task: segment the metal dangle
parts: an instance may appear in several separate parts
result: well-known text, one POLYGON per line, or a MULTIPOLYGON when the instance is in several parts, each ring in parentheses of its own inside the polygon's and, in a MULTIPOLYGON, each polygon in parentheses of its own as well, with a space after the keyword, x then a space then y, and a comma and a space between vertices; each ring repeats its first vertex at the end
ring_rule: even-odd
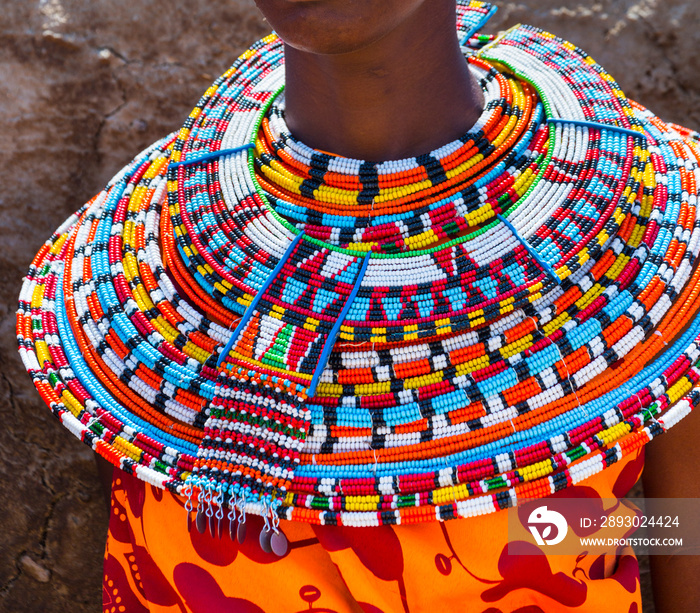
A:
MULTIPOLYGON (((224 498, 221 493, 215 497, 210 493, 200 493, 196 510, 192 502, 192 493, 190 489, 186 493, 187 499, 185 505, 188 532, 191 532, 193 523, 199 533, 204 534, 208 531, 211 538, 217 538, 221 540, 226 531, 232 542, 236 542, 239 546, 245 544, 249 528, 243 503, 228 502, 228 513, 224 513, 224 498), (225 527, 224 519, 228 521, 228 528, 225 527)), ((258 535, 257 540, 261 550, 266 553, 282 558, 289 552, 289 541, 280 527, 280 518, 268 507, 264 515, 265 523, 258 535)))
POLYGON ((267 553, 271 553, 271 537, 273 533, 272 529, 266 525, 261 531, 259 535, 259 545, 263 552, 267 553))
POLYGON ((193 509, 192 498, 192 489, 193 488, 189 487, 184 489, 182 494, 186 497, 185 508, 187 520, 187 532, 190 533, 192 526, 192 513, 193 509))
POLYGON ((217 498, 217 509, 215 513, 216 521, 216 528, 219 540, 223 535, 223 530, 222 521, 224 517, 223 506, 223 494, 219 493, 219 495, 217 498))
POLYGON ((229 537, 233 543, 236 539, 237 522, 235 508, 231 503, 229 509, 227 518, 228 518, 229 525, 228 529, 229 533, 229 537))
POLYGON ((206 516, 204 506, 204 493, 200 491, 198 498, 198 504, 196 513, 195 524, 197 529, 200 534, 204 534, 206 527, 206 516))

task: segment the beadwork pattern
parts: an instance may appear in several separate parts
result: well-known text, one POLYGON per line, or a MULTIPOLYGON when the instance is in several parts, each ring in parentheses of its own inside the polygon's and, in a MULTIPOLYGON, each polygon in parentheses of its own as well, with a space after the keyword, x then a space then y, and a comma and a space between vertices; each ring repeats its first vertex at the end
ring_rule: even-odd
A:
POLYGON ((487 105, 474 127, 458 140, 416 158, 378 163, 314 151, 293 137, 285 123, 282 43, 272 35, 251 46, 207 91, 180 130, 137 156, 97 197, 64 223, 38 253, 23 284, 17 319, 19 350, 40 394, 66 427, 116 466, 187 498, 186 508, 220 518, 248 512, 305 522, 359 526, 442 520, 491 512, 558 491, 604 469, 677 423, 699 403, 700 318, 695 318, 700 276, 695 266, 700 244, 697 211, 699 136, 663 121, 625 97, 611 76, 576 46, 538 29, 520 25, 494 40, 475 34, 494 9, 486 3, 458 4, 459 32, 466 58, 483 89, 487 105))

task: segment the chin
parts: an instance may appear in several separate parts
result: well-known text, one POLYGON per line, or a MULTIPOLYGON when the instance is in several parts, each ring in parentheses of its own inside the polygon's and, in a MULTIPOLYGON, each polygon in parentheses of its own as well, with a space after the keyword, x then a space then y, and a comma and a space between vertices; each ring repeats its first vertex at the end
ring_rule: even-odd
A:
POLYGON ((287 45, 295 49, 309 53, 335 55, 361 50, 383 37, 396 28, 423 0, 318 0, 256 0, 256 4, 272 27, 287 45))

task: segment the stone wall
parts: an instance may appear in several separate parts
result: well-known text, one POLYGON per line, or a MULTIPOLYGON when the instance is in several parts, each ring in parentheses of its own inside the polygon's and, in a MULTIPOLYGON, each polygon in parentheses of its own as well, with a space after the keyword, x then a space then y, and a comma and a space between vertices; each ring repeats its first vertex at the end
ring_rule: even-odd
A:
MULTIPOLYGON (((92 195, 140 149, 179 126, 204 89, 249 44, 269 30, 250 0, 208 0, 204 3, 179 0, 0 0, 0 109, 3 120, 0 135, 0 410, 0 511, 4 524, 0 539, 0 611, 86 612, 99 610, 102 553, 107 517, 91 452, 60 427, 35 392, 15 352, 14 313, 20 281, 38 247, 59 223, 92 195)), ((700 56, 694 48, 700 37, 699 19, 692 0, 624 0, 562 5, 561 0, 529 0, 502 4, 489 32, 523 21, 548 29, 577 43, 607 67, 628 94, 669 119, 700 129, 700 56)))

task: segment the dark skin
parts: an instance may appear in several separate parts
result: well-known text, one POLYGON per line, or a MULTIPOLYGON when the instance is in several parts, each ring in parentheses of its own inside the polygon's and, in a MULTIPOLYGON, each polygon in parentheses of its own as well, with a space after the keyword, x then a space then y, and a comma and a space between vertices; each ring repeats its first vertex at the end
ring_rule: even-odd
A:
MULTIPOLYGON (((700 416, 697 409, 677 426, 645 447, 645 466, 642 478, 646 498, 700 498, 700 481, 697 477, 697 469, 700 465, 700 416)), ((650 563, 652 582, 657 613, 673 613, 698 610, 700 599, 700 556, 696 550, 694 555, 658 555, 650 556, 650 563)), ((670 534, 651 534, 663 538, 670 534)))
MULTIPOLYGON (((269 0, 255 0, 268 21, 285 42, 286 76, 286 120, 292 132, 309 146, 343 156, 375 161, 397 159, 426 153, 463 135, 475 122, 483 108, 483 97, 463 58, 455 35, 455 0, 269 0)), ((646 497, 700 497, 700 480, 695 477, 700 461, 700 416, 692 414, 681 425, 647 446, 643 480, 646 497)), ((695 610, 700 600, 700 556, 651 556, 651 566, 657 613, 670 613, 695 610)), ((107 497, 110 489, 111 466, 99 459, 100 471, 107 497)))
POLYGON ((453 0, 409 0, 361 1, 330 0, 289 2, 282 0, 259 0, 258 5, 274 29, 285 41, 287 122, 292 133, 310 146, 348 157, 376 161, 398 159, 425 153, 461 136, 477 121, 483 106, 483 95, 461 54, 456 34, 455 9, 453 0))

